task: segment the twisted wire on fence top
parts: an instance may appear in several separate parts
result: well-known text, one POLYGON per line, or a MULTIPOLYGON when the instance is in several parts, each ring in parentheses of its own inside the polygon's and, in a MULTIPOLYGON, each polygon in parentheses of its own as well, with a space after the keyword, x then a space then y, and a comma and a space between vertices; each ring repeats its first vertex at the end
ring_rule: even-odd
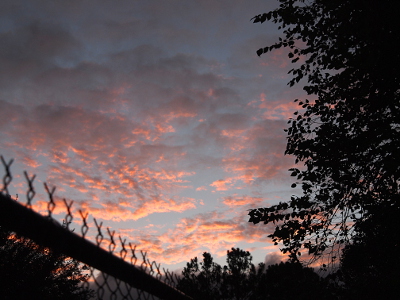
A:
MULTIPOLYGON (((134 266, 144 272, 150 275, 159 281, 163 281, 167 285, 174 289, 178 280, 178 276, 163 268, 161 272, 161 264, 149 260, 145 251, 140 250, 141 262, 138 262, 137 250, 135 245, 130 242, 126 243, 126 239, 122 239, 120 235, 116 239, 114 230, 112 231, 107 227, 106 229, 108 237, 108 252, 124 261, 129 261, 130 265, 134 266), (118 247, 118 241, 120 249, 117 254, 116 250, 118 247)), ((116 288, 112 288, 107 280, 109 275, 103 273, 104 283, 98 282, 94 273, 94 268, 89 266, 90 274, 98 288, 97 295, 101 299, 104 292, 104 287, 107 287, 111 293, 111 298, 116 300, 116 293, 121 291, 121 280, 115 279, 116 288)), ((5 172, 3 179, 3 186, 0 192, 10 198, 9 189, 12 179, 13 179, 10 168, 13 162, 13 158, 7 163, 3 156, 0 156, 5 172)), ((54 223, 60 224, 52 217, 57 203, 54 201, 55 187, 50 188, 45 182, 44 187, 48 197, 47 208, 47 218, 54 223)), ((28 188, 26 195, 27 200, 25 206, 32 211, 32 202, 36 194, 33 183, 36 175, 31 176, 31 178, 26 171, 24 173, 28 188)), ((72 209, 73 201, 69 202, 64 198, 63 201, 66 209, 66 213, 62 227, 71 233, 75 231, 69 227, 74 217, 71 211, 72 209)), ((97 233, 94 238, 95 244, 98 248, 104 248, 103 245, 105 238, 102 229, 103 222, 98 222, 94 217, 93 219, 97 233)), ((89 230, 88 219, 88 213, 79 209, 79 214, 82 220, 82 224, 80 229, 81 237, 85 240, 89 230)), ((124 299, 133 299, 130 295, 132 287, 125 282, 125 287, 127 294, 123 295, 124 299)), ((139 299, 141 295, 147 299, 148 297, 143 294, 143 291, 137 290, 139 299)), ((191 299, 178 291, 184 297, 181 299, 191 299)))

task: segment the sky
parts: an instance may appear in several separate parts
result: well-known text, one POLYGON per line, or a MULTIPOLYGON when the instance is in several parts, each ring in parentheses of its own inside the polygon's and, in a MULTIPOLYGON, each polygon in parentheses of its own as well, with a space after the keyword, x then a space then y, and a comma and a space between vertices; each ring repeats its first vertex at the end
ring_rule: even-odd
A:
POLYGON ((274 227, 270 225, 248 223, 248 210, 288 200, 295 191, 289 187, 293 180, 287 170, 293 166, 294 158, 285 155, 287 121, 297 109, 292 100, 305 96, 300 87, 289 88, 287 73, 292 67, 285 51, 279 49, 258 58, 255 51, 278 40, 279 33, 275 24, 253 24, 250 18, 279 6, 277 0, 169 1, 154 0, 138 1, 72 0, 68 1, 40 0, 2 0, 0 6, 0 153, 7 160, 13 158, 13 184, 10 189, 11 194, 19 194, 19 201, 24 202, 27 186, 23 173, 36 174, 35 185, 37 193, 34 202, 36 210, 43 211, 46 207, 43 181, 56 188, 56 215, 62 219, 66 212, 62 200, 73 201, 74 227, 80 227, 79 209, 89 213, 89 223, 93 226, 93 217, 148 253, 149 258, 172 270, 183 267, 192 258, 209 251, 218 263, 224 264, 227 250, 235 246, 251 251, 254 263, 284 258, 268 237, 274 227))

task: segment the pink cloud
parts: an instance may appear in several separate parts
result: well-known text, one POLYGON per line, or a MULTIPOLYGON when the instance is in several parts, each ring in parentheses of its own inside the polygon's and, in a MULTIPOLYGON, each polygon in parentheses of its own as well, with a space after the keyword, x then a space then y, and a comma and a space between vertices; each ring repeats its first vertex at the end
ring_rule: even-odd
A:
POLYGON ((232 181, 232 179, 228 178, 226 179, 220 179, 210 184, 210 186, 211 186, 215 187, 217 191, 225 191, 229 189, 233 186, 232 181))
POLYGON ((240 207, 246 206, 251 207, 255 207, 260 206, 258 205, 264 201, 265 201, 263 197, 255 197, 244 195, 243 196, 239 195, 234 195, 232 196, 228 196, 224 197, 223 203, 228 206, 231 207, 242 206, 240 207))
POLYGON ((41 166, 42 165, 38 160, 31 157, 30 155, 26 154, 22 154, 22 163, 23 163, 28 166, 32 168, 37 168, 41 166))
MULTIPOLYGON (((182 212, 187 210, 196 208, 195 199, 183 199, 179 200, 171 199, 163 199, 156 198, 151 201, 147 201, 141 205, 138 209, 135 210, 134 215, 134 219, 142 218, 153 213, 172 212, 182 212)), ((164 196, 160 195, 161 198, 164 196)))
POLYGON ((205 186, 201 186, 197 188, 196 187, 196 191, 206 191, 207 189, 207 187, 205 186))
POLYGON ((169 263, 176 263, 179 259, 183 248, 186 257, 192 257, 197 256, 204 251, 208 251, 219 256, 225 256, 226 250, 240 242, 245 241, 249 243, 263 241, 270 244, 269 238, 267 236, 270 229, 266 227, 262 228, 253 226, 249 223, 242 221, 243 216, 239 216, 229 219, 225 217, 221 213, 211 212, 213 213, 199 214, 192 218, 183 218, 174 229, 169 230, 166 234, 159 236, 159 240, 165 245, 167 245, 167 254, 165 253, 161 259, 169 263))

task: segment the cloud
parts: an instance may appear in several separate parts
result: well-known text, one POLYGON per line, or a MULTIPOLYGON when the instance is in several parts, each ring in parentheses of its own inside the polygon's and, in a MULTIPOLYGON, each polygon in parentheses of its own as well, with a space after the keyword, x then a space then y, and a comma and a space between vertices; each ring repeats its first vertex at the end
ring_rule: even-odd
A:
POLYGON ((196 187, 196 191, 206 191, 207 189, 207 187, 205 186, 201 186, 197 188, 196 187))
POLYGON ((153 213, 170 212, 172 211, 177 212, 182 212, 187 210, 196 208, 195 199, 186 199, 178 201, 173 199, 161 200, 163 199, 155 199, 152 201, 147 201, 143 204, 135 211, 134 216, 137 219, 148 215, 153 213))
POLYGON ((241 242, 246 241, 247 243, 258 242, 270 243, 268 236, 270 231, 269 227, 255 227, 246 221, 243 214, 229 217, 220 212, 210 212, 202 214, 198 214, 190 218, 183 218, 177 223, 175 228, 168 230, 166 234, 159 236, 159 240, 165 245, 167 249, 159 259, 169 263, 176 263, 179 259, 178 253, 184 252, 187 257, 194 257, 205 251, 215 254, 220 257, 224 256, 227 250, 241 242))
POLYGON ((210 186, 211 186, 215 187, 217 191, 225 191, 229 189, 233 186, 232 181, 232 179, 228 178, 226 179, 220 179, 210 184, 210 186))
POLYGON ((285 261, 287 260, 287 256, 283 255, 282 252, 278 251, 280 252, 276 251, 278 252, 272 252, 266 255, 264 262, 267 267, 271 265, 279 264, 280 262, 285 261))
POLYGON ((246 206, 251 207, 256 207, 260 205, 260 203, 264 202, 266 200, 262 197, 258 197, 243 195, 244 196, 236 194, 233 195, 224 197, 223 203, 228 206, 231 207, 235 207, 239 206, 242 207, 246 206))
MULTIPOLYGON (((161 1, 132 2, 115 5, 106 1, 74 1, 55 3, 48 1, 34 2, 17 0, 0 11, 3 22, 0 31, 0 88, 0 154, 17 159, 19 171, 25 169, 59 188, 56 195, 75 201, 75 207, 122 229, 137 227, 132 236, 146 248, 156 253, 165 262, 176 262, 197 255, 205 249, 222 255, 236 243, 266 241, 269 228, 255 227, 247 223, 246 208, 263 204, 271 182, 279 187, 284 181, 293 160, 284 157, 286 120, 297 107, 289 103, 298 91, 286 92, 285 53, 276 52, 257 58, 255 50, 275 39, 274 33, 252 24, 249 19, 271 5, 265 2, 221 1, 177 1, 167 6, 161 1), (163 228, 148 226, 162 224, 163 228)), ((19 194, 26 193, 22 177, 15 187, 19 194)), ((38 201, 38 209, 46 209, 45 202, 38 201)), ((61 214, 62 202, 55 210, 61 214)))

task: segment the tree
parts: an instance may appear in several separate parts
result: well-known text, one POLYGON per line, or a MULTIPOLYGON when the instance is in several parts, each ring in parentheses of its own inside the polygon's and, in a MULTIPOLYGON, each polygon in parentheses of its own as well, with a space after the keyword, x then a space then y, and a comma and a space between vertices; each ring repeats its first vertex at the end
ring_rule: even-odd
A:
POLYGON ((206 252, 203 253, 203 261, 200 263, 196 257, 189 262, 182 272, 182 276, 178 283, 177 288, 186 294, 196 299, 258 299, 254 297, 254 291, 259 284, 264 270, 264 264, 259 264, 258 270, 252 263, 252 258, 249 252, 237 248, 233 248, 227 251, 227 264, 223 267, 213 261, 211 254, 206 252))
POLYGON ((199 263, 197 257, 191 260, 184 269, 181 277, 176 288, 195 299, 223 299, 230 300, 235 299, 240 300, 283 299, 308 299, 313 298, 332 299, 329 294, 327 295, 326 282, 316 273, 310 268, 305 267, 300 263, 289 262, 271 265, 266 269, 265 264, 261 263, 256 268, 252 262, 252 258, 249 252, 233 247, 231 251, 227 251, 227 265, 222 267, 212 261, 214 260, 208 252, 203 253, 203 261, 199 263))
POLYGON ((264 297, 261 299, 278 299, 282 300, 297 299, 301 300, 312 299, 333 299, 331 291, 327 291, 327 284, 312 268, 304 267, 300 262, 280 262, 282 263, 269 266, 266 271, 265 276, 265 286, 264 297))
POLYGON ((203 255, 203 261, 199 262, 197 256, 189 262, 182 272, 183 277, 178 282, 177 288, 186 294, 190 295, 196 299, 219 299, 221 293, 220 288, 222 280, 222 270, 221 266, 213 262, 213 259, 210 253, 204 252, 203 255))
POLYGON ((87 266, 81 264, 77 261, 38 245, 28 239, 20 237, 12 233, 3 231, 0 227, 0 294, 2 299, 63 299, 91 299, 94 291, 80 287, 82 283, 87 281, 88 275, 83 274, 87 266))
POLYGON ((362 223, 357 224, 357 234, 352 238, 352 243, 345 246, 343 250, 343 254, 340 260, 340 270, 335 274, 337 279, 344 284, 343 299, 352 299, 356 298, 365 299, 390 299, 394 295, 400 294, 400 258, 398 254, 400 245, 400 234, 397 232, 400 227, 400 220, 398 216, 400 212, 400 207, 380 207, 380 211, 375 213, 374 216, 362 223))
POLYGON ((303 248, 316 259, 328 251, 331 262, 335 261, 343 245, 349 242, 359 229, 358 225, 374 219, 380 208, 398 206, 399 194, 400 157, 397 152, 400 147, 400 76, 398 70, 400 63, 400 52, 395 46, 400 40, 400 27, 398 16, 400 2, 395 0, 309 0, 280 0, 280 8, 254 17, 254 22, 272 21, 281 25, 283 35, 276 44, 257 50, 258 55, 277 49, 286 47, 289 51, 288 56, 296 67, 288 72, 294 76, 289 83, 290 87, 304 79, 308 80, 303 89, 316 100, 295 100, 301 107, 289 121, 287 148, 285 154, 294 155, 296 164, 302 163, 299 167, 290 169, 292 175, 298 181, 291 186, 302 185, 302 196, 292 196, 290 200, 270 207, 251 210, 249 221, 255 223, 263 222, 276 224, 275 230, 270 236, 276 244, 283 242, 282 252, 288 253, 292 260, 297 261, 303 248))
POLYGON ((227 266, 224 266, 223 270, 224 288, 224 295, 229 299, 254 299, 253 295, 253 291, 260 283, 262 279, 262 273, 264 269, 264 264, 259 264, 258 271, 252 262, 252 257, 248 251, 245 251, 238 248, 232 248, 232 250, 227 252, 227 266))

